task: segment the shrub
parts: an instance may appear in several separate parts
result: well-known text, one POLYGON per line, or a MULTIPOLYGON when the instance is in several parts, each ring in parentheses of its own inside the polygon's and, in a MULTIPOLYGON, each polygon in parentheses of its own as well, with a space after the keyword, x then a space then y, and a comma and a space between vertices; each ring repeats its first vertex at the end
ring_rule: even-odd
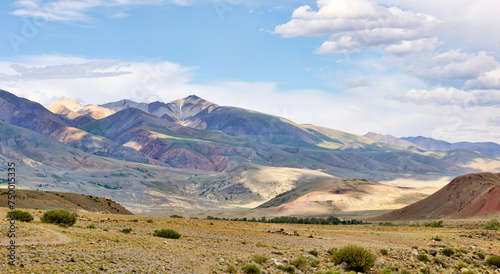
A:
POLYGON ((384 256, 388 255, 388 250, 386 249, 380 249, 380 251, 381 255, 385 255, 384 256))
POLYGON ((293 265, 287 265, 285 266, 281 265, 277 267, 279 269, 284 272, 288 273, 295 274, 297 271, 296 267, 293 265))
POLYGON ((132 228, 125 228, 118 231, 124 233, 126 234, 129 234, 132 230, 132 228))
POLYGON ((310 250, 308 253, 312 255, 317 257, 319 253, 317 250, 313 249, 314 250, 310 250))
POLYGON ((492 255, 494 256, 490 256, 486 261, 486 264, 490 266, 496 265, 495 266, 500 268, 500 256, 496 255, 492 255))
POLYGON ((165 238, 176 239, 180 238, 181 234, 171 229, 162 229, 160 230, 155 230, 153 236, 161 237, 165 238))
POLYGON ((480 259, 485 259, 485 255, 483 253, 479 252, 474 252, 474 255, 478 256, 480 259))
POLYGON ((331 248, 327 250, 327 252, 326 250, 327 254, 331 255, 335 254, 335 252, 339 249, 335 248, 331 248))
POLYGON ((362 271, 366 272, 373 267, 376 259, 376 256, 368 250, 362 247, 354 245, 350 245, 344 247, 340 249, 334 254, 332 259, 335 264, 339 264, 345 261, 349 266, 349 270, 362 271))
POLYGON ((153 220, 151 219, 149 219, 145 222, 149 223, 153 223, 153 220))
POLYGON ((417 257, 418 260, 424 262, 428 262, 429 260, 428 256, 425 254, 419 254, 417 257))
POLYGON ((456 252, 451 248, 443 248, 441 252, 444 255, 449 257, 453 255, 456 252))
POLYGON ((304 268, 307 264, 307 258, 304 256, 302 255, 298 257, 289 263, 295 266, 300 269, 304 268))
POLYGON ((434 257, 433 259, 434 263, 439 264, 437 265, 442 265, 446 262, 445 261, 443 258, 438 257, 434 257))
POLYGON ((257 265, 253 264, 248 264, 244 266, 243 265, 242 269, 244 273, 251 274, 261 274, 261 270, 260 269, 257 265))
POLYGON ((268 262, 268 258, 267 257, 263 255, 256 254, 252 256, 252 260, 255 262, 260 264, 268 262))
POLYGON ((400 271, 400 274, 411 274, 411 272, 409 270, 405 269, 404 269, 400 271))
POLYGON ((459 268, 459 270, 463 268, 467 268, 468 266, 467 264, 463 262, 459 262, 456 267, 458 270, 459 268))
POLYGON ((436 241, 442 241, 442 239, 438 237, 434 237, 433 240, 436 241))
POLYGON ((16 210, 8 212, 7 214, 7 218, 11 219, 15 219, 24 222, 29 222, 33 220, 35 220, 34 219, 33 215, 28 212, 16 209, 16 210))
POLYGON ((380 274, 392 274, 392 271, 389 269, 385 269, 381 271, 380 270, 380 274))
POLYGON ((70 226, 68 224, 64 223, 61 223, 57 224, 58 226, 63 228, 67 228, 70 226))
POLYGON ((488 221, 484 227, 484 229, 491 230, 500 230, 500 221, 499 221, 496 219, 491 219, 493 220, 488 221))
POLYGON ((340 274, 343 272, 336 270, 317 270, 319 271, 315 271, 314 274, 340 274))
POLYGON ((231 264, 227 266, 226 271, 228 273, 236 273, 238 272, 236 266, 233 264, 231 264))
POLYGON ((40 219, 42 222, 46 223, 65 224, 69 226, 70 226, 76 223, 76 215, 73 213, 67 210, 63 209, 52 209, 54 210, 49 210, 44 213, 40 219))
POLYGON ((320 265, 321 261, 322 260, 316 259, 312 259, 314 260, 311 260, 310 264, 312 267, 316 267, 320 265))
POLYGON ((86 227, 90 229, 94 229, 97 227, 93 224, 91 224, 86 227))
POLYGON ((398 226, 396 225, 391 222, 380 222, 379 225, 382 226, 398 226))
POLYGON ((182 218, 184 217, 179 215, 173 214, 175 215, 171 215, 170 218, 182 218))
POLYGON ((428 222, 424 223, 424 226, 429 227, 434 227, 436 228, 443 227, 443 220, 438 220, 440 221, 436 221, 428 222))
POLYGON ((134 222, 138 222, 140 220, 136 219, 134 219, 130 221, 134 222))

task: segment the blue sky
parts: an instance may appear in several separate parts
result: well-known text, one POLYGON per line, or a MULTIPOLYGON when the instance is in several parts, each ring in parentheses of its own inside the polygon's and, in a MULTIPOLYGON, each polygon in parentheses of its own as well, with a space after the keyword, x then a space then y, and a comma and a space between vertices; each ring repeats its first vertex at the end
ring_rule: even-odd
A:
POLYGON ((19 0, 0 3, 0 46, 0 87, 46 105, 63 97, 76 99, 85 104, 98 104, 125 98, 137 101, 171 101, 194 93, 218 104, 243 107, 285 117, 300 123, 310 123, 360 134, 372 131, 400 137, 422 135, 450 141, 500 141, 500 64, 499 60, 500 32, 500 4, 485 0, 473 1, 347 0, 290 1, 236 0, 149 0, 143 1, 121 0, 19 0))

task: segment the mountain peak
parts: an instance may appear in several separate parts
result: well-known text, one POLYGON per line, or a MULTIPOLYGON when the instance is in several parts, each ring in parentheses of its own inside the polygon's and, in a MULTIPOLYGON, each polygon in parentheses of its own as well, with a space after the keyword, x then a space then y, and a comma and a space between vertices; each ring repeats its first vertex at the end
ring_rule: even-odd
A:
POLYGON ((55 113, 59 112, 57 111, 64 107, 72 111, 76 111, 81 108, 83 107, 80 103, 75 100, 67 98, 63 98, 51 104, 48 108, 50 110, 54 113, 55 113))

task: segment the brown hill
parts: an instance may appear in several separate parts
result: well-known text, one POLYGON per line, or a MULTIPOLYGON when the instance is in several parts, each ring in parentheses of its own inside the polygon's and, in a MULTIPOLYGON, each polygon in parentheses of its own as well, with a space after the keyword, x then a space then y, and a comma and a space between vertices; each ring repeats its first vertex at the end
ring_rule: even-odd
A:
POLYGON ((364 179, 327 179, 325 180, 318 180, 304 184, 289 191, 279 195, 267 202, 259 206, 260 209, 268 208, 272 211, 285 215, 328 214, 351 211, 378 210, 384 210, 402 207, 419 200, 423 199, 425 195, 409 189, 400 188, 395 186, 384 185, 376 182, 364 179))
POLYGON ((500 173, 475 173, 461 176, 455 178, 447 185, 437 192, 425 199, 401 209, 389 213, 376 218, 376 220, 407 220, 430 219, 444 218, 449 219, 458 219, 474 217, 484 215, 496 214, 500 212, 500 173))
MULTIPOLYGON (((88 195, 63 192, 24 190, 17 189, 16 192, 16 208, 20 208, 39 209, 43 210, 61 208, 81 212, 92 212, 116 214, 134 215, 124 207, 110 199, 88 195)), ((0 204, 7 205, 8 194, 7 189, 0 189, 0 204)))

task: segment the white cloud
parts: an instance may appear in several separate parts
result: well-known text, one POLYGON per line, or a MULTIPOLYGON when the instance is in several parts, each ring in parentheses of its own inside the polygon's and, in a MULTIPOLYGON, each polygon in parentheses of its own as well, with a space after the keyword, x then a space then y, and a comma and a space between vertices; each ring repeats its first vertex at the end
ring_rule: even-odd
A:
POLYGON ((477 79, 468 80, 465 84, 464 88, 467 89, 499 89, 500 91, 500 68, 496 68, 496 69, 489 71, 481 73, 477 79))
POLYGON ((424 59, 416 63, 407 67, 407 71, 415 75, 423 78, 443 80, 469 80, 477 78, 482 74, 496 68, 500 65, 493 56, 483 51, 472 54, 465 53, 458 50, 452 50, 424 59))
POLYGON ((431 38, 425 38, 414 40, 403 40, 398 44, 394 44, 386 47, 385 51, 390 54, 400 56, 406 55, 412 53, 427 51, 433 50, 438 42, 438 37, 433 37, 431 38))
POLYGON ((331 35, 328 41, 324 42, 316 51, 316 53, 342 53, 379 47, 398 46, 400 48, 393 48, 387 52, 403 53, 403 47, 405 55, 412 49, 419 51, 433 49, 436 42, 436 37, 440 21, 436 18, 427 14, 404 11, 396 7, 385 7, 377 4, 373 1, 367 0, 317 0, 318 11, 314 11, 309 5, 299 7, 293 12, 291 22, 276 26, 275 33, 281 34, 285 37, 331 35), (413 46, 407 46, 408 43, 413 43, 413 46))
POLYGON ((498 112, 498 108, 491 103, 500 102, 500 92, 495 91, 472 93, 461 90, 445 90, 435 93, 422 91, 390 97, 393 90, 408 90, 408 86, 422 86, 422 82, 415 78, 399 73, 389 75, 381 73, 374 77, 367 78, 362 74, 355 77, 343 78, 343 84, 355 87, 348 92, 333 94, 323 90, 283 90, 277 83, 266 82, 217 81, 201 84, 196 81, 197 68, 187 67, 171 62, 159 60, 133 61, 88 59, 80 57, 43 55, 45 56, 24 56, 8 61, 0 61, 0 87, 17 95, 48 105, 64 96, 75 99, 84 104, 99 104, 126 99, 142 102, 157 100, 168 102, 194 94, 220 105, 236 106, 284 117, 299 123, 310 123, 359 134, 364 134, 369 131, 390 133, 397 136, 423 135, 433 137, 439 137, 449 141, 494 141, 500 131, 500 126, 490 124, 496 121, 491 115, 498 112), (464 102, 479 102, 473 107, 469 107, 468 117, 463 117, 463 111, 453 112, 456 107, 463 110, 464 102), (21 75, 12 68, 12 64, 17 64, 30 72, 21 75), (94 73, 98 71, 103 71, 112 74, 106 75, 94 73), (460 117, 461 124, 457 125, 455 117, 460 117), (66 69, 73 73, 64 73, 66 69))
MULTIPOLYGON (((94 21, 93 17, 89 13, 93 10, 99 8, 124 7, 129 6, 154 5, 168 4, 183 5, 187 5, 190 0, 147 0, 143 1, 127 0, 55 0, 51 1, 29 0, 18 0, 13 4, 16 8, 11 14, 19 16, 40 18, 47 21, 71 22, 78 21, 94 21)), ((118 18, 128 16, 122 10, 114 15, 118 18)))
POLYGON ((462 107, 468 107, 489 106, 500 107, 500 90, 473 90, 469 91, 453 88, 437 88, 433 90, 412 90, 388 96, 389 99, 391 99, 406 103, 410 102, 415 104, 424 105, 428 104, 441 106, 450 105, 454 105, 462 107))

